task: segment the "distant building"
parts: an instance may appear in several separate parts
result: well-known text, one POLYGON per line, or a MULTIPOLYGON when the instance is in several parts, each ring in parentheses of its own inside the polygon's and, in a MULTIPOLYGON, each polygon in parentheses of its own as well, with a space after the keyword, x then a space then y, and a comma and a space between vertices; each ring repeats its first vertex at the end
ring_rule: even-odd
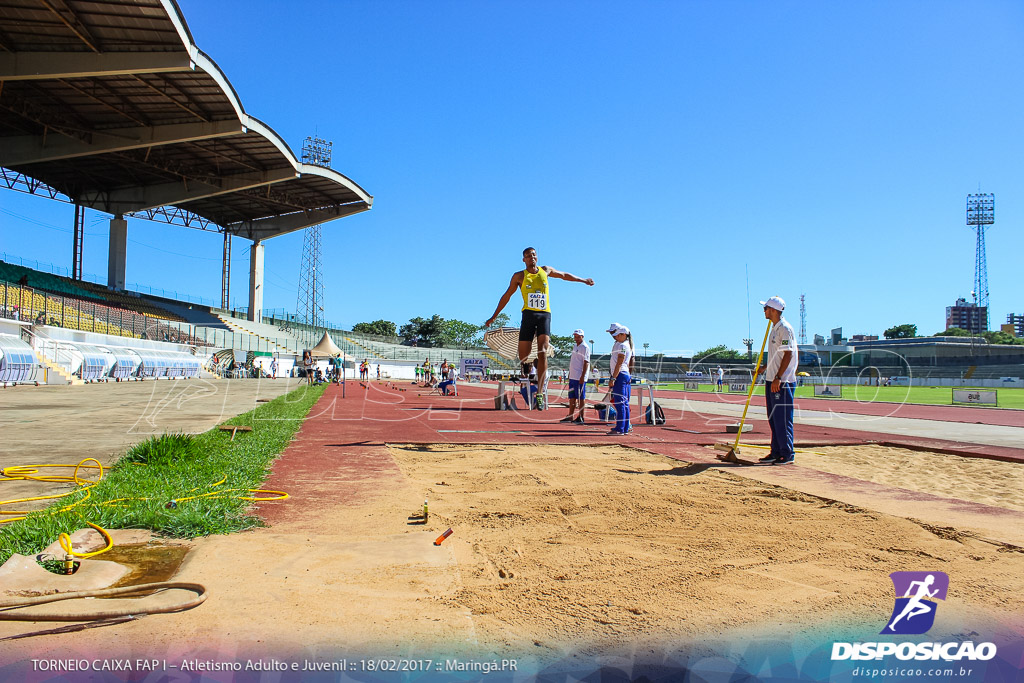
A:
POLYGON ((1012 333, 1015 337, 1024 338, 1024 315, 1017 315, 1010 313, 1007 317, 1007 323, 1012 326, 1014 331, 1012 333))
POLYGON ((963 298, 959 298, 953 306, 946 307, 946 330, 955 327, 977 334, 988 330, 988 314, 987 307, 968 302, 963 298))
POLYGON ((870 335, 856 334, 851 336, 849 340, 851 343, 856 342, 874 341, 878 341, 879 337, 876 335, 870 335))

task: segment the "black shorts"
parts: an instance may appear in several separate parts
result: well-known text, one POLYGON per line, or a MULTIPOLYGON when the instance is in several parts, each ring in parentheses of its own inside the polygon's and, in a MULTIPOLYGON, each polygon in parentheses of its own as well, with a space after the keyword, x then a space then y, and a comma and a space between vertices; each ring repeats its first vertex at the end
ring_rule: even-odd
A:
POLYGON ((533 341, 534 338, 541 335, 550 336, 550 326, 551 316, 550 312, 527 310, 522 310, 522 320, 519 335, 519 341, 533 341))

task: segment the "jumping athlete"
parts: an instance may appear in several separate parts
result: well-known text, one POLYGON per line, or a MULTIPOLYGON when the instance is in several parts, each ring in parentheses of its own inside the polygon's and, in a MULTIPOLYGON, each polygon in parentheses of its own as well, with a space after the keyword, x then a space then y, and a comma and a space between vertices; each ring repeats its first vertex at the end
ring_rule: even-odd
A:
POLYGON ((569 273, 562 272, 548 266, 538 266, 538 259, 536 251, 532 246, 523 250, 523 262, 527 265, 525 269, 514 274, 506 291, 502 296, 494 313, 483 326, 489 327, 508 303, 516 289, 520 289, 523 297, 522 318, 519 335, 518 354, 521 363, 529 356, 533 340, 537 339, 538 353, 536 364, 538 378, 538 389, 536 403, 537 409, 544 409, 543 399, 547 376, 547 358, 551 326, 551 314, 548 279, 553 278, 584 283, 592 287, 595 281, 591 278, 580 278, 569 273))

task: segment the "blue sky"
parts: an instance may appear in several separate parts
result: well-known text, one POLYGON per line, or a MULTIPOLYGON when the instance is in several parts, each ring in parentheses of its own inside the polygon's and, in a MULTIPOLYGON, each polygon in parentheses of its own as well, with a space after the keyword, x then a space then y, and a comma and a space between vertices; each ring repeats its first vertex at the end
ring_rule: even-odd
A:
MULTIPOLYGON (((541 263, 597 281, 594 287, 556 281, 552 288, 554 333, 567 334, 576 326, 611 345, 603 331, 612 320, 628 325, 654 350, 699 350, 719 343, 740 349, 749 329, 759 341, 765 325, 757 300, 779 293, 789 304, 787 316, 799 330, 799 295, 806 294, 808 336, 842 325, 845 333, 879 334, 894 324, 915 323, 923 334, 943 329, 945 307, 972 291, 975 235, 965 224, 965 195, 979 191, 996 193, 996 224, 986 235, 993 326, 1024 310, 1020 257, 1024 250, 1024 148, 1020 113, 1024 110, 1024 5, 1016 2, 428 2, 299 2, 178 0, 196 42, 225 71, 248 113, 270 124, 297 152, 307 134, 334 141, 334 167, 376 197, 372 211, 324 225, 326 317, 345 326, 380 317, 401 323, 431 313, 481 323, 490 315, 528 245, 537 247, 541 263)), ((219 301, 220 236, 138 220, 129 220, 128 281, 219 301)), ((72 207, 9 191, 0 193, 0 252, 70 268, 72 207)), ((294 309, 302 245, 302 232, 267 242, 265 307, 294 309)), ((88 212, 84 271, 106 274, 107 216, 88 212)), ((237 305, 245 305, 249 243, 236 239, 232 292, 237 305)), ((505 310, 518 321, 515 299, 505 310)))

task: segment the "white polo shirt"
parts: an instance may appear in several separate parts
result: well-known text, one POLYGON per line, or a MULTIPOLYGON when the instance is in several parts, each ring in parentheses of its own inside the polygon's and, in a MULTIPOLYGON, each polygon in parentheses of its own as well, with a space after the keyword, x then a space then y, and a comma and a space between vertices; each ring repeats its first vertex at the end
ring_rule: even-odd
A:
POLYGON ((582 381, 586 382, 589 376, 590 347, 584 342, 574 346, 571 356, 569 368, 569 380, 579 380, 585 364, 587 365, 587 373, 582 377, 582 381))
POLYGON ((614 372, 618 359, 618 355, 622 356, 622 362, 619 373, 629 376, 629 363, 633 353, 628 341, 615 341, 610 356, 610 367, 609 372, 614 372))
POLYGON ((765 377, 766 381, 770 382, 777 378, 777 374, 783 358, 783 354, 787 351, 792 352, 792 357, 783 374, 779 378, 782 382, 795 383, 798 363, 798 350, 795 332, 791 324, 783 317, 779 322, 773 326, 768 342, 765 377))

